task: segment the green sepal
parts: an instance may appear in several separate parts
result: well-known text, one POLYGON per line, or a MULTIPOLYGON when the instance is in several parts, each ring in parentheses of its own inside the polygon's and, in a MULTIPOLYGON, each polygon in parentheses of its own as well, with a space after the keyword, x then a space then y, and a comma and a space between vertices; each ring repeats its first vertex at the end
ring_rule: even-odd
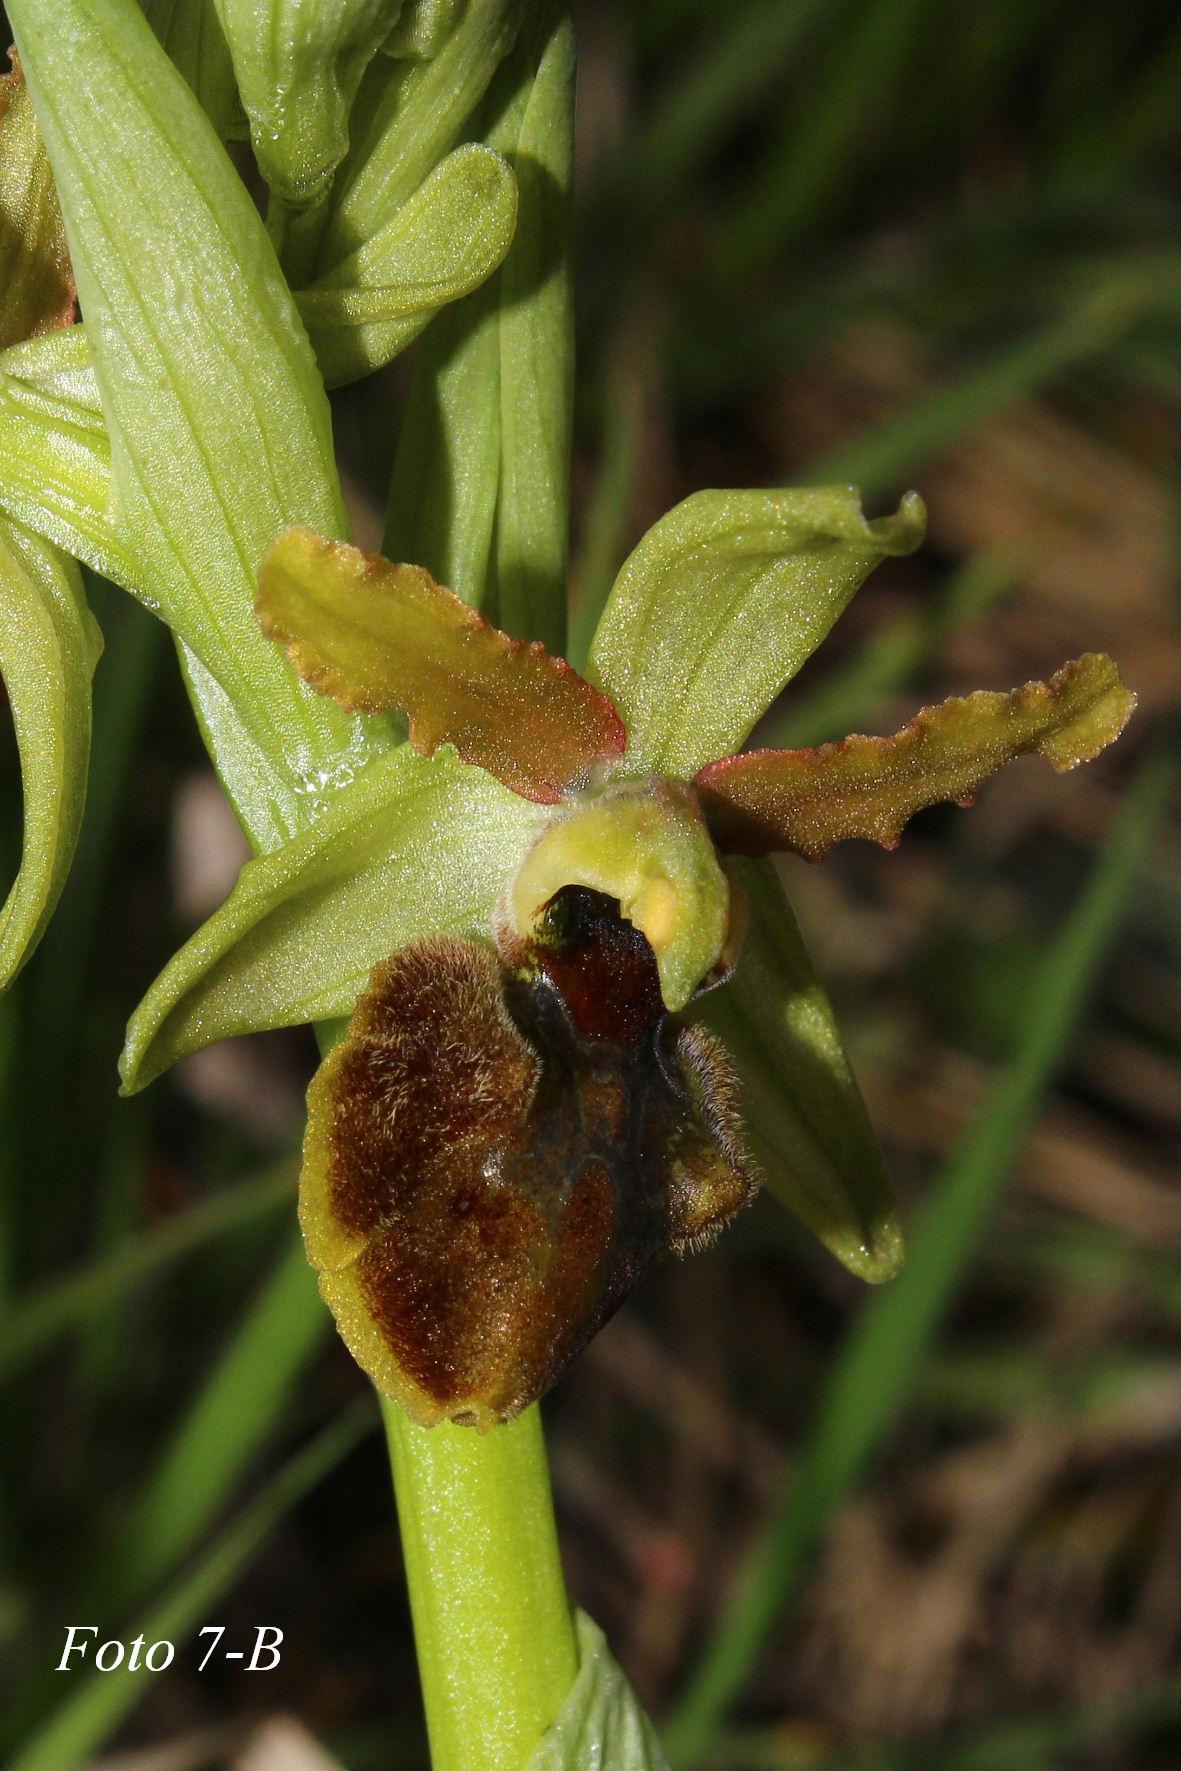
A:
POLYGON ((0 672, 10 705, 19 750, 23 792, 24 826, 19 872, 0 911, 0 989, 6 988, 42 937, 64 885, 76 845, 84 808, 91 736, 91 678, 103 642, 86 605, 78 566, 44 541, 15 524, 0 522, 0 672))
POLYGON ((731 938, 731 900, 728 882, 720 867, 694 796, 676 783, 657 779, 645 784, 628 784, 574 805, 543 831, 513 882, 507 903, 508 920, 515 934, 528 942, 547 904, 565 886, 578 884, 618 900, 622 916, 642 932, 655 956, 663 1001, 670 1012, 682 1009, 706 976, 720 964, 731 938))
POLYGON ((70 323, 75 313, 75 290, 61 213, 48 160, 18 58, 11 52, 13 71, 0 76, 0 348, 70 323))
MULTIPOLYGON (((9 8, 61 200, 111 446, 112 516, 138 564, 137 586, 216 678, 254 745, 272 756, 288 775, 288 820, 344 750, 360 762, 390 741, 383 724, 363 727, 305 689, 259 632, 253 614, 256 563, 275 536, 296 521, 342 535, 347 525, 334 467, 328 406, 315 361, 259 215, 200 106, 136 7, 113 0, 54 0, 53 30, 46 30, 40 0, 13 0, 9 8)), ((218 758, 224 776, 234 759, 218 758)))
POLYGON ((493 911, 545 814, 483 774, 444 753, 428 761, 404 745, 374 761, 350 786, 339 789, 311 828, 272 853, 248 862, 228 900, 178 952, 153 985, 130 1021, 120 1069, 126 1094, 138 1091, 181 1057, 227 1036, 348 1014, 375 964, 411 940, 441 932, 465 936, 490 935, 493 911))
POLYGON ((596 1765, 606 1771, 669 1771, 669 1763, 631 1685, 613 1657, 601 1629, 584 1613, 576 1610, 574 1618, 580 1667, 565 1702, 523 1771, 567 1771, 596 1765))
POLYGON ((786 895, 771 862, 733 862, 733 870, 748 894, 749 920, 738 966, 727 984, 702 999, 698 1015, 724 1042, 742 1079, 742 1107, 751 1149, 762 1170, 766 1188, 808 1225, 831 1252, 857 1276, 875 1283, 890 1278, 903 1260, 904 1245, 890 1180, 828 999, 814 973, 786 895))
POLYGON ((906 494, 895 515, 867 522, 853 487, 823 489, 702 491, 684 500, 647 532, 618 574, 591 647, 590 672, 612 695, 629 729, 628 773, 660 772, 690 779, 703 765, 739 750, 757 722, 831 628, 869 572, 885 557, 914 551, 925 533, 925 511, 917 494, 906 494))
POLYGON ((349 113, 364 71, 395 25, 401 0, 235 0, 217 0, 259 166, 269 187, 291 205, 308 205, 323 191, 349 146, 349 113))
POLYGON ((369 373, 386 364, 416 337, 438 309, 473 290, 501 263, 513 237, 517 210, 516 180, 504 159, 487 147, 472 142, 453 151, 430 174, 416 192, 377 233, 296 298, 327 384, 337 386, 369 373))

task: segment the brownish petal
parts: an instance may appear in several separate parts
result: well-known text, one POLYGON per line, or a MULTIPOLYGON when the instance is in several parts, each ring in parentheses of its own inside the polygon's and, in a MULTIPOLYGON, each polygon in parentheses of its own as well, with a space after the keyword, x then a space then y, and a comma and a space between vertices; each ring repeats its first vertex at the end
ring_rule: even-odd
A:
POLYGON ((474 943, 440 939, 410 946, 376 969, 343 1043, 330 1054, 312 1083, 299 1208, 309 1254, 346 1343, 376 1384, 425 1425, 449 1418, 486 1428, 510 1418, 545 1392, 661 1253, 701 1246, 750 1197, 753 1185, 738 1146, 732 1108, 735 1085, 725 1056, 704 1033, 677 1027, 663 1013, 654 964, 641 938, 598 895, 583 891, 552 933, 563 960, 509 976, 492 952, 474 943), (601 946, 604 984, 635 993, 635 1013, 605 1018, 592 1000, 591 975, 601 946), (577 980, 568 1009, 560 986, 577 980))
POLYGON ((1093 758, 1120 734, 1135 706, 1135 696, 1124 687, 1115 664, 1103 654, 1088 654, 1064 666, 1046 683, 1034 681, 1008 693, 981 691, 925 709, 891 738, 856 735, 812 750, 757 751, 716 762, 699 771, 695 781, 710 830, 722 850, 754 856, 789 850, 818 861, 835 842, 858 838, 896 847, 905 823, 920 809, 943 801, 969 805, 982 783, 1014 757, 1036 753, 1061 772, 1093 758))
POLYGON ((294 668, 314 689, 353 711, 376 713, 397 710, 408 716, 411 743, 428 756, 442 743, 451 743, 464 761, 482 766, 518 794, 540 803, 555 803, 571 789, 585 783, 595 765, 619 758, 626 747, 626 732, 611 700, 538 643, 526 644, 498 630, 421 567, 396 564, 300 527, 282 535, 262 561, 257 614, 264 633, 284 646, 294 668))
POLYGON ((0 349, 72 322, 76 316, 76 295, 64 226, 50 168, 16 51, 9 52, 13 70, 0 78, 0 349))

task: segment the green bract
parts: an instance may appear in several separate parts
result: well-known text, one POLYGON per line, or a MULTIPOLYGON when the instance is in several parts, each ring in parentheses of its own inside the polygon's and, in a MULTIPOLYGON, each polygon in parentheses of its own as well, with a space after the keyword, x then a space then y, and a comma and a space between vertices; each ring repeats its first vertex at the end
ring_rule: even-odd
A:
POLYGON ((383 365, 412 341, 440 307, 472 291, 500 264, 512 240, 517 214, 516 181, 502 157, 483 145, 467 144, 450 153, 382 228, 296 297, 323 375, 330 385, 350 381, 383 365))
POLYGON ((526 81, 504 124, 516 137, 505 149, 520 186, 520 212, 516 238, 500 275, 499 379, 502 449, 496 531, 497 619, 512 632, 561 652, 565 644, 565 588, 568 548, 569 465, 573 384, 573 336, 566 231, 573 153, 573 89, 575 62, 573 28, 560 6, 542 6, 533 29, 524 31, 515 59, 526 81))
POLYGON ((568 200, 573 51, 569 28, 556 8, 542 7, 493 80, 480 111, 479 130, 516 170, 520 181, 518 223, 507 261, 471 300, 446 310, 430 328, 420 347, 393 474, 384 545, 392 558, 413 560, 511 631, 561 651, 564 631, 572 333, 563 248, 568 200))
MULTIPOLYGON (((259 632, 252 616, 256 561, 281 529, 300 519, 336 535, 345 532, 323 384, 260 218, 195 98, 136 9, 110 0, 54 0, 52 31, 37 0, 17 0, 8 11, 18 38, 61 198, 110 445, 111 497, 122 542, 134 553, 137 591, 160 612, 233 704, 243 736, 269 760, 278 803, 238 808, 271 839, 297 826, 299 800, 331 776, 345 753, 357 764, 388 741, 307 694, 259 632), (184 242, 184 251, 154 249, 161 239, 184 242), (249 474, 250 496, 241 497, 242 475, 249 474)), ((216 757, 227 781, 237 776, 230 759, 216 757)))
POLYGON ((182 73, 221 139, 242 139, 249 129, 236 85, 231 57, 218 11, 218 0, 140 0, 141 7, 171 61, 182 73))
POLYGON ((24 832, 19 872, 0 911, 0 989, 6 987, 41 937, 59 897, 74 851, 84 807, 91 732, 90 678, 101 650, 101 636, 86 606, 78 567, 47 543, 15 524, 0 522, 0 669, 15 724, 23 780, 24 832))
POLYGON ((573 1771, 573 1767, 602 1767, 604 1771, 669 1771, 667 1758, 630 1685, 611 1654, 604 1634, 584 1612, 574 1614, 579 1654, 579 1670, 567 1700, 524 1771, 573 1771))
POLYGON ((350 131, 350 151, 339 169, 327 202, 326 222, 314 248, 317 272, 330 270, 380 230, 392 213, 411 197, 431 171, 459 139, 501 61, 513 43, 526 8, 524 0, 468 0, 430 59, 408 59, 380 69, 384 78, 358 98, 350 131))

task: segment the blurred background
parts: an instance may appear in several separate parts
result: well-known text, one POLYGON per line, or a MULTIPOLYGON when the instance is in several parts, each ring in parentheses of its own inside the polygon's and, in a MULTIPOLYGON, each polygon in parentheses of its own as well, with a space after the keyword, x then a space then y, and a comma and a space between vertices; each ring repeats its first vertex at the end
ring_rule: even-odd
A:
MULTIPOLYGON (((931 512, 927 548, 881 568, 766 723, 768 740, 793 744, 897 727, 922 701, 1023 682, 1088 649, 1111 651, 1141 701, 1129 734, 1094 766, 1060 778, 1032 760, 1010 768, 969 814, 943 808, 919 818, 894 856, 859 844, 786 874, 813 956, 834 997, 912 1232, 910 1266, 879 1294, 856 1283, 767 1199, 705 1256, 657 1273, 568 1374, 546 1405, 563 1550, 572 1594, 601 1623, 679 1763, 730 1771, 1173 1771, 1181 1714, 1178 1435, 1178 830, 1160 806, 1178 699, 1173 476, 1178 392, 1175 131, 1179 39, 1171 6, 1098 0, 586 0, 581 15, 574 634, 584 644, 618 564, 650 521, 700 486, 854 480, 875 515, 917 485, 931 512)), ((213 1048, 129 1103, 114 1093, 123 1021, 172 949, 224 896, 245 853, 195 736, 165 633, 125 597, 93 584, 108 649, 96 680, 96 747, 83 845, 56 922, 0 1014, 0 1658, 7 1672, 3 1757, 52 1722, 93 1761, 151 1771, 423 1767, 426 1750, 387 1468, 365 1383, 332 1332, 293 1232, 295 1157, 313 1042, 300 1032, 213 1048), (159 1679, 70 1684, 54 1675, 66 1621, 190 1642, 198 1622, 285 1630, 282 1666, 262 1679, 197 1665, 188 1645, 159 1679)), ((339 444, 362 539, 376 537, 407 364, 339 397, 339 444)), ((4 729, 4 865, 20 841, 16 749, 4 729)))

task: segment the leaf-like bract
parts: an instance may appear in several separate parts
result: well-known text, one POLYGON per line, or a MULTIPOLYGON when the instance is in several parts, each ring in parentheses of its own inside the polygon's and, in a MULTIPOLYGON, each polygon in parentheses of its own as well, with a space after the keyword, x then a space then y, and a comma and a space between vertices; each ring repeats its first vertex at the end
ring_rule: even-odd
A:
POLYGON ((219 136, 224 140, 245 138, 248 131, 222 23, 218 15, 218 0, 140 0, 141 7, 170 59, 186 79, 219 136))
POLYGON ((110 513, 110 446, 95 387, 83 327, 77 326, 42 336, 0 353, 0 507, 20 522, 125 588, 134 588, 139 578, 138 562, 110 513))
MULTIPOLYGON (((137 587, 214 677, 235 707, 243 732, 285 772, 278 821, 293 829, 303 816, 304 798, 350 748, 355 763, 389 742, 382 727, 366 730, 306 691, 258 631, 253 612, 257 562, 277 535, 298 520, 340 535, 346 522, 334 468, 327 403, 312 353, 260 217, 190 88, 168 59, 138 8, 112 0, 54 0, 52 30, 38 0, 14 0, 9 9, 59 191, 111 447, 112 512, 138 564, 137 587)), ((226 780, 251 761, 222 754, 214 758, 226 780)))
POLYGON ((481 144, 465 144, 446 157, 416 192, 377 233, 296 299, 327 383, 336 386, 381 368, 410 343, 440 308, 473 290, 500 264, 512 240, 517 210, 516 183, 504 158, 481 144))
POLYGON ((458 140, 518 31, 526 0, 469 0, 430 59, 403 61, 391 71, 387 63, 373 92, 363 90, 354 113, 349 152, 333 185, 328 223, 320 245, 316 269, 322 275, 374 236, 396 210, 409 199, 458 140))
POLYGON ((664 773, 689 778, 705 764, 739 749, 760 717, 816 648, 874 566, 886 556, 914 551, 924 534, 925 514, 918 496, 907 494, 894 516, 867 522, 852 487, 809 490, 698 492, 674 508, 648 532, 621 568, 591 647, 591 674, 616 700, 629 731, 628 771, 664 773))
POLYGON ((712 833, 723 849, 753 856, 788 850, 818 861, 835 842, 858 838, 896 847, 905 823, 922 808, 941 802, 969 805, 982 784, 1009 761, 1026 753, 1042 756, 1061 772, 1092 759, 1120 734, 1135 705, 1135 696, 1124 687, 1115 664, 1103 654, 1088 654, 1062 667, 1048 682, 1031 682, 1008 693, 981 691, 926 708, 892 737, 852 736, 814 749, 754 752, 722 760, 701 771, 695 779, 712 833))
POLYGON ((515 635, 544 642, 553 651, 565 650, 569 519, 569 474, 573 388, 573 326, 567 233, 573 154, 575 52, 573 26, 563 6, 539 6, 506 69, 521 68, 520 117, 513 142, 504 148, 520 187, 517 232, 500 274, 500 350, 501 474, 496 527, 497 619, 515 635))
POLYGON ((602 1771, 670 1771, 660 1743, 633 1690, 610 1651, 601 1629, 583 1612, 574 1613, 580 1668, 565 1703, 525 1767, 525 1771, 572 1771, 576 1768, 602 1767, 602 1771))
POLYGON ((610 701, 562 660, 500 632, 419 566, 396 564, 297 527, 280 538, 261 564, 258 612, 263 631, 286 647, 293 666, 313 687, 347 707, 372 713, 397 709, 409 717, 411 742, 428 756, 442 743, 452 743, 464 761, 480 765, 516 792, 543 803, 554 803, 570 788, 585 783, 593 767, 622 755, 627 736, 610 701))
POLYGON ((46 542, 11 523, 0 523, 0 670, 15 725, 23 783, 24 829, 19 872, 0 911, 0 989, 6 987, 37 944, 55 908, 73 856, 84 807, 91 734, 91 675, 101 647, 99 632, 86 606, 78 567, 46 542))

